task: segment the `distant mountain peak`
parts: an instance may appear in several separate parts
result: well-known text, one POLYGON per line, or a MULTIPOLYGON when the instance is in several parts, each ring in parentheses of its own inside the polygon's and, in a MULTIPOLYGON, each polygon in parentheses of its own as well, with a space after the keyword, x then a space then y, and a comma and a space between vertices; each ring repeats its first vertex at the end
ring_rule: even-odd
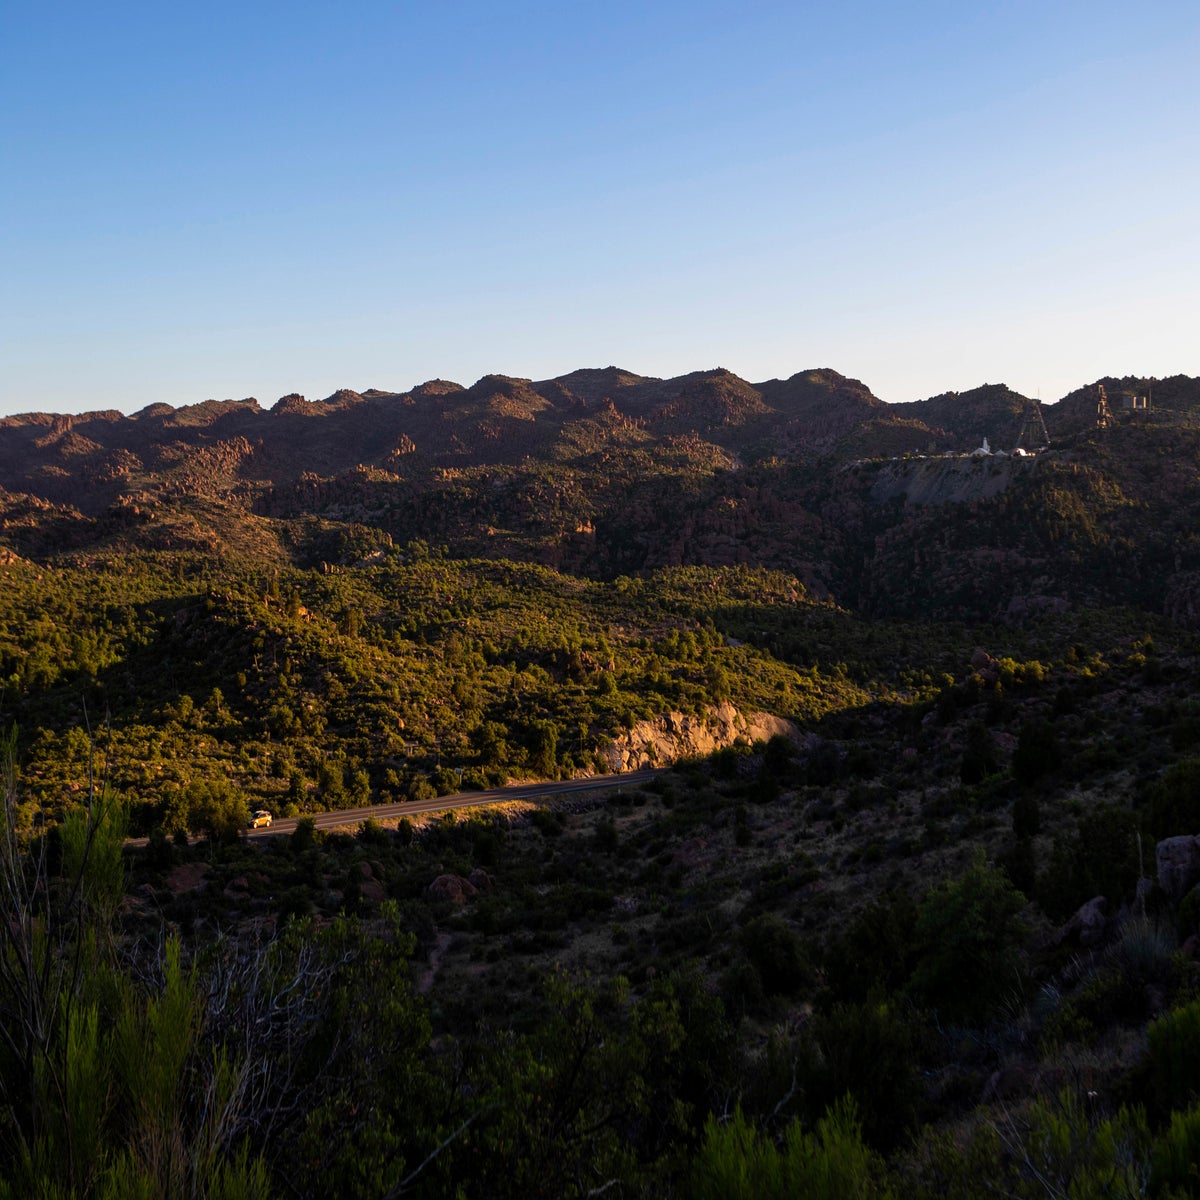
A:
POLYGON ((466 390, 462 385, 452 381, 436 378, 424 382, 411 389, 409 394, 415 397, 442 396, 461 392, 466 390))

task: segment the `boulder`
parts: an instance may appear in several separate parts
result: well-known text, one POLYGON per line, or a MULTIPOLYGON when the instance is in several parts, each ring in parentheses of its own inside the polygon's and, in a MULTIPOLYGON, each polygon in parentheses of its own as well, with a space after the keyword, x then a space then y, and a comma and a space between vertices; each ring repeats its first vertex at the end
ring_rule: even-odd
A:
POLYGON ((1097 896, 1082 905, 1062 929, 1061 940, 1066 941, 1072 938, 1076 939, 1082 948, 1092 948, 1099 944, 1103 939, 1107 923, 1107 899, 1103 896, 1097 896))
POLYGON ((471 872, 468 878, 469 884, 479 892, 491 893, 494 889, 494 884, 492 879, 488 873, 481 867, 476 867, 471 872))
POLYGON ((981 647, 976 647, 972 655, 970 663, 972 670, 988 681, 993 682, 999 677, 999 662, 981 647))
POLYGON ((1200 844, 1195 836, 1185 835, 1165 839, 1157 844, 1155 853, 1159 886, 1173 901, 1178 902, 1200 879, 1200 844))
POLYGON ((443 874, 434 879, 427 889, 428 896, 435 900, 445 900, 460 906, 464 905, 477 894, 477 889, 469 880, 453 874, 443 874))

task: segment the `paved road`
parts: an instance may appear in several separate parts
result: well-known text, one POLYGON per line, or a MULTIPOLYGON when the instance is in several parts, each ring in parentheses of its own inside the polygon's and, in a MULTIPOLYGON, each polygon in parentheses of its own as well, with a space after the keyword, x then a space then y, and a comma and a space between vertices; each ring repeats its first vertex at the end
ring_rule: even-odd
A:
MULTIPOLYGON (((664 769, 652 769, 615 775, 597 776, 560 782, 544 782, 454 794, 421 801, 408 801, 348 810, 304 814, 312 818, 317 829, 326 829, 356 825, 369 818, 384 820, 449 810, 493 805, 519 800, 528 800, 583 791, 610 790, 641 785, 664 773, 664 769)), ((279 818, 270 827, 244 831, 244 836, 253 839, 293 833, 300 818, 279 818)))

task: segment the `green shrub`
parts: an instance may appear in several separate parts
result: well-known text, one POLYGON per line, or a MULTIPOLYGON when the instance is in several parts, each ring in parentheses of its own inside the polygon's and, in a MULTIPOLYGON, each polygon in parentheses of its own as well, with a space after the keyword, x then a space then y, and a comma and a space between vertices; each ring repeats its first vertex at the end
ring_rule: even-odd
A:
POLYGON ((1162 1112, 1181 1109, 1200 1097, 1200 999, 1163 1015, 1150 1024, 1147 1032, 1149 1057, 1155 1098, 1162 1112))
POLYGON ((360 824, 357 834, 358 840, 366 845, 385 846, 390 843, 391 837, 387 830, 375 819, 368 817, 360 824))
POLYGON ((929 893, 920 905, 915 932, 918 960, 912 979, 913 995, 949 1017, 971 1022, 985 1019, 1020 981, 1021 971, 1017 948, 1024 928, 1018 918, 1026 903, 1002 872, 987 864, 981 850, 964 876, 929 893))
POLYGON ((1108 957, 1122 975, 1142 988, 1147 984, 1160 984, 1169 982, 1174 974, 1176 946, 1174 929, 1153 917, 1134 915, 1122 923, 1116 940, 1108 951, 1108 957))
POLYGON ((754 918, 742 931, 742 943, 748 958, 759 973, 765 995, 792 994, 812 975, 799 935, 784 920, 772 913, 765 913, 754 918))
POLYGON ((620 840, 615 821, 609 817, 599 821, 595 827, 594 836, 594 843, 597 850, 603 853, 612 854, 619 848, 620 840))
POLYGON ((783 778, 788 774, 791 766, 794 748, 790 739, 780 733, 772 736, 766 744, 763 756, 763 769, 774 778, 783 778))
POLYGON ((841 1000, 862 1002, 872 993, 891 994, 901 989, 908 981, 914 961, 914 942, 917 908, 911 897, 903 892, 892 892, 869 904, 847 927, 841 937, 827 944, 824 956, 826 982, 835 997, 841 1000))
POLYGON ((1112 1118, 1101 1118, 1083 1098, 1070 1091, 1053 1098, 1039 1098, 1031 1105, 1026 1132, 1008 1167, 1010 1176, 1000 1194, 1027 1196, 1058 1196, 1081 1200, 1104 1200, 1108 1197, 1139 1197, 1145 1195, 1145 1178, 1150 1139, 1143 1110, 1122 1108, 1112 1118), (1037 1189, 1029 1190, 1026 1180, 1037 1180, 1037 1189))
POLYGON ((1017 837, 998 859, 998 864, 1012 883, 1015 888, 1027 897, 1033 896, 1036 892, 1037 878, 1037 862, 1036 851, 1033 839, 1028 837, 1017 837))
POLYGON ((1151 826, 1154 836, 1160 839, 1173 836, 1200 833, 1200 759, 1194 758, 1180 761, 1171 766, 1153 790, 1151 797, 1151 826))
POLYGON ((161 827, 156 826, 150 830, 144 855, 144 859, 148 867, 153 870, 164 871, 168 869, 173 865, 175 856, 174 848, 161 827))
POLYGON ((1037 899, 1048 915, 1059 920, 1065 919, 1087 900, 1101 894, 1116 903, 1133 887, 1138 875, 1137 824, 1133 814, 1119 805, 1097 805, 1081 815, 1073 832, 1063 832, 1056 836, 1047 870, 1038 884, 1037 899))
POLYGON ((417 774, 409 782, 405 790, 405 798, 413 802, 432 799, 439 794, 437 789, 425 775, 417 774))
POLYGON ((1022 725, 1012 760, 1012 774, 1022 784, 1029 785, 1056 769, 1061 763, 1061 751, 1052 726, 1044 721, 1030 721, 1022 725))
POLYGON ((298 885, 287 890, 281 895, 277 904, 276 911, 281 925, 291 919, 304 919, 312 913, 312 905, 308 888, 302 885, 298 885))
POLYGON ((1200 885, 1196 885, 1188 892, 1180 903, 1177 916, 1178 932, 1180 939, 1184 940, 1200 931, 1200 885))
POLYGON ((289 846, 293 853, 297 854, 302 853, 312 848, 317 843, 317 833, 315 821, 311 816, 299 819, 296 826, 289 840, 289 846))
POLYGON ((802 1073, 805 1079, 805 1111, 810 1118, 817 1117, 844 1095, 851 1095, 862 1118, 863 1136, 873 1148, 886 1152, 895 1148, 916 1123, 919 1091, 913 1027, 901 1005, 871 999, 863 1004, 840 1004, 812 1020, 808 1036, 811 1057, 802 1073))
POLYGON ((748 811, 744 803, 739 803, 735 809, 734 830, 735 844, 739 847, 745 847, 750 845, 752 840, 752 832, 749 822, 748 811))
POLYGON ((565 826, 565 821, 561 813, 554 810, 543 808, 534 808, 529 813, 529 819, 531 823, 544 837, 555 837, 562 833, 565 826))
POLYGON ((737 777, 738 763, 740 756, 734 746, 726 746, 714 752, 711 757, 711 761, 715 775, 720 779, 731 780, 737 777))
POLYGON ((818 1122, 815 1132, 808 1134, 796 1120, 788 1127, 782 1147, 777 1147, 747 1121, 739 1108, 724 1125, 710 1117, 705 1127, 703 1140, 692 1166, 690 1196, 697 1200, 866 1200, 891 1196, 883 1177, 882 1163, 864 1143, 852 1101, 843 1101, 818 1122))
POLYGON ((960 779, 964 785, 975 785, 998 769, 994 743, 990 733, 981 721, 973 721, 967 726, 964 749, 960 769, 960 779))
POLYGON ((475 862, 485 867, 495 867, 500 859, 502 847, 502 841, 498 832, 493 828, 480 824, 474 835, 472 846, 472 851, 475 862))
POLYGON ((1133 1024, 1144 1019, 1146 1007, 1145 989, 1141 982, 1118 969, 1100 970, 1084 983, 1051 1014, 1042 1030, 1042 1043, 1047 1048, 1071 1042, 1091 1044, 1103 1033, 1118 1023, 1133 1024))
POLYGON ((1169 1197, 1173 1200, 1200 1196, 1200 1105, 1194 1105, 1186 1110, 1173 1112, 1167 1129, 1156 1139, 1152 1149, 1151 1189, 1153 1194, 1169 1197))
POLYGON ((1028 791, 1022 791, 1013 802, 1012 819, 1013 834, 1019 839, 1031 838, 1039 834, 1041 821, 1040 805, 1036 795, 1028 791))

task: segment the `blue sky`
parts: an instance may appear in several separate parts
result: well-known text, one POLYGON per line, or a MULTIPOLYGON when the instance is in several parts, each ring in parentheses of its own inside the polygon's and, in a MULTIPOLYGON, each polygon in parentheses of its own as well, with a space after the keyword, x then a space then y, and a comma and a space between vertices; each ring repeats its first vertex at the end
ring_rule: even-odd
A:
POLYGON ((608 363, 662 376, 722 365, 753 381, 825 365, 862 379, 888 402, 999 381, 1049 400, 1105 374, 1200 374, 1200 6, 1189 2, 818 4, 718 0, 374 3, 10 3, 0 11, 0 411, 120 409, 254 395, 266 404, 292 390, 317 398, 341 386, 404 389, 433 376, 469 383, 487 371, 540 378, 608 363))

